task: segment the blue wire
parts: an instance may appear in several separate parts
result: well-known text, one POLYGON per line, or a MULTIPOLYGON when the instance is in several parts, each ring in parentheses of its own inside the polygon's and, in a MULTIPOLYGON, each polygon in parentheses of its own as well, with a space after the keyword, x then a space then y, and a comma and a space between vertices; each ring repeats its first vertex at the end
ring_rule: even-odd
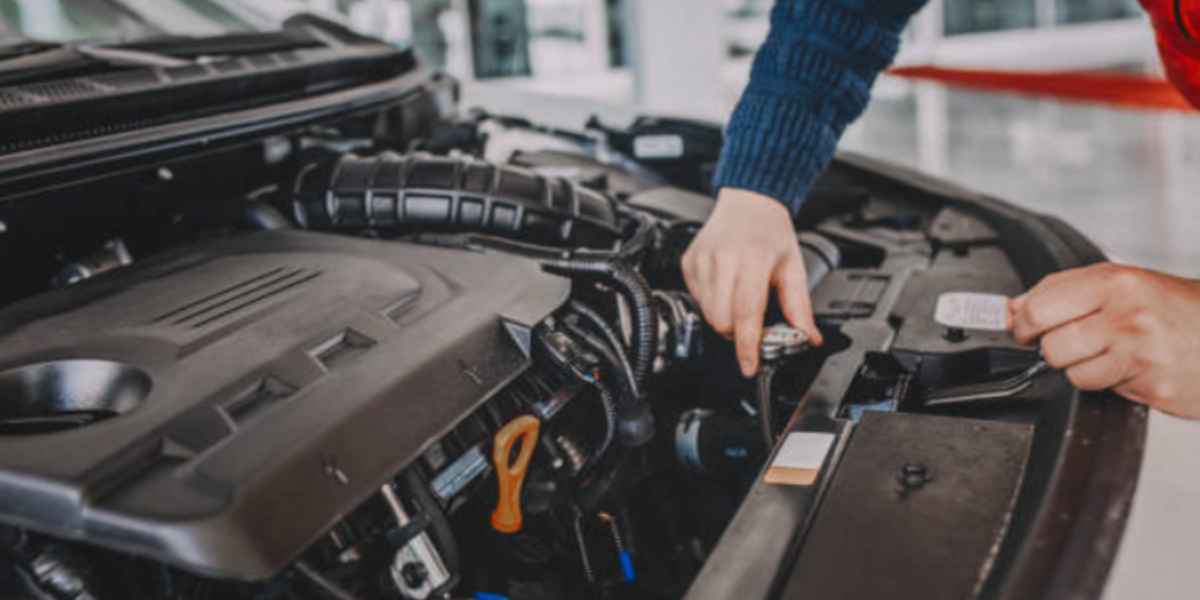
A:
POLYGON ((509 600, 508 597, 503 595, 485 592, 474 592, 473 597, 477 600, 509 600))
POLYGON ((624 577, 624 581, 628 583, 632 583, 636 581, 636 575, 632 559, 630 555, 627 551, 619 551, 618 556, 622 572, 624 577))

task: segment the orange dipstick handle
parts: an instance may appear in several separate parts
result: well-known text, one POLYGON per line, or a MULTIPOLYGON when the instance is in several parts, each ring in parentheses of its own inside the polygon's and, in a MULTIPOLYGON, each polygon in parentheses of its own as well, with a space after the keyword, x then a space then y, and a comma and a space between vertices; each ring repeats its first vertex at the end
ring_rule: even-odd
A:
POLYGON ((522 529, 521 492, 524 479, 537 442, 540 424, 536 417, 525 415, 512 420, 503 427, 495 434, 493 442, 493 459, 499 485, 499 499, 498 504, 491 517, 492 526, 496 531, 507 534, 517 533, 522 529), (510 464, 509 460, 514 446, 519 441, 521 445, 516 460, 510 464))

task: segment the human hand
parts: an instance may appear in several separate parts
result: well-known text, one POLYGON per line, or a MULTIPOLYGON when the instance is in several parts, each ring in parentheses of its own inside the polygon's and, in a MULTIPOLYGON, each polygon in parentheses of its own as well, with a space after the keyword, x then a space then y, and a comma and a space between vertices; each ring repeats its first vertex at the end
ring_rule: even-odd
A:
POLYGON ((766 196, 745 190, 725 188, 720 191, 714 211, 683 257, 682 268, 688 289, 701 308, 707 321, 720 334, 735 341, 740 369, 747 378, 757 373, 764 318, 771 289, 777 290, 784 315, 790 325, 807 333, 810 344, 820 346, 823 340, 813 318, 804 263, 790 214, 784 205, 766 196))
POLYGON ((1049 275, 1027 293, 1012 300, 1009 305, 1014 337, 1023 344, 1039 340, 1043 356, 1051 367, 1065 370, 1069 381, 1082 390, 1112 389, 1124 397, 1179 416, 1200 419, 1200 282, 1133 267, 1106 263, 1049 275))

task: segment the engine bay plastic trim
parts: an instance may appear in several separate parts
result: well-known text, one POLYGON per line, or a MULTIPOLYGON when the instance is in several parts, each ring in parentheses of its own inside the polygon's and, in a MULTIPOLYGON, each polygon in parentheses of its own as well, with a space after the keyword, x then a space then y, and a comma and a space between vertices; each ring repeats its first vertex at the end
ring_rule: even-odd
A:
POLYGON ((313 97, 262 107, 92 138, 0 156, 0 189, 8 201, 59 185, 69 179, 89 178, 86 173, 101 174, 106 177, 131 169, 144 168, 147 162, 161 161, 173 157, 261 139, 299 126, 384 106, 421 92, 423 83, 447 81, 442 75, 421 69, 396 78, 313 97))

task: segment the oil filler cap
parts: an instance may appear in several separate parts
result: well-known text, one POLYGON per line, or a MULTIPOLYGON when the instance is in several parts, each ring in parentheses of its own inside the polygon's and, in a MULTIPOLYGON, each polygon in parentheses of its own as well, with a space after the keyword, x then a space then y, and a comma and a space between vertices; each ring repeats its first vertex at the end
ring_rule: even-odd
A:
POLYGON ((801 353, 808 348, 808 338, 805 332, 781 323, 767 327, 764 332, 761 347, 761 356, 766 361, 771 361, 801 353))

